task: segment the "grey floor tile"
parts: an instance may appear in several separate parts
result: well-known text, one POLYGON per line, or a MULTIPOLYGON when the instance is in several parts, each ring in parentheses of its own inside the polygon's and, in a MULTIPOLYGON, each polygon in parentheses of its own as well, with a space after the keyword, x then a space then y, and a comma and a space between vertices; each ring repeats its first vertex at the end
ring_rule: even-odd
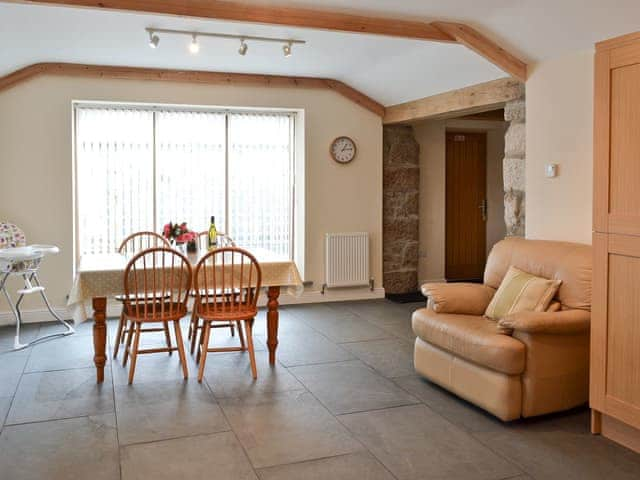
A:
POLYGON ((349 433, 311 394, 305 391, 290 391, 243 398, 221 398, 220 403, 234 431, 247 452, 254 467, 258 468, 284 464, 350 453, 361 450, 362 446, 349 433))
POLYGON ((413 342, 416 337, 412 329, 410 315, 400 315, 398 316, 392 316, 385 318, 380 318, 372 317, 369 321, 381 329, 386 331, 395 337, 413 342))
MULTIPOLYGON (((0 352, 11 351, 14 345, 14 340, 16 332, 15 324, 2 326, 0 328, 0 352)), ((28 323, 21 325, 21 330, 20 341, 23 343, 27 343, 37 338, 40 328, 40 323, 28 323)))
POLYGON ((408 394, 389 380, 381 376, 359 361, 353 361, 294 367, 289 370, 335 415, 419 403, 416 398, 408 394))
POLYGON ((261 480, 324 480, 329 478, 333 480, 394 480, 393 476, 367 451, 351 454, 286 465, 265 468, 257 471, 261 480))
POLYGON ((471 432, 491 431, 504 428, 504 423, 487 412, 421 377, 417 375, 411 375, 405 377, 393 379, 395 383, 418 398, 430 408, 457 425, 471 432))
MULTIPOLYGON (((39 335, 47 335, 66 332, 66 329, 63 325, 56 321, 52 321, 48 322, 44 322, 40 324, 40 328, 39 335)), ((75 336, 85 336, 92 335, 93 321, 92 319, 88 319, 88 320, 82 323, 78 324, 74 324, 72 320, 67 321, 71 324, 75 331, 75 336)))
POLYGON ((391 378, 402 376, 411 375, 415 373, 413 362, 413 343, 400 339, 386 339, 373 341, 349 343, 342 346, 368 365, 386 377, 391 378))
POLYGON ((468 433, 457 427, 423 405, 416 405, 340 416, 340 420, 398 479, 445 479, 449 480, 464 479, 501 479, 523 473, 520 469, 505 460, 480 443, 468 433))
POLYGON ((218 398, 257 395, 268 392, 275 392, 300 389, 304 386, 284 367, 278 361, 273 367, 269 364, 267 351, 257 351, 256 357, 258 377, 255 381, 251 375, 249 356, 247 352, 238 352, 218 354, 209 354, 205 368, 205 378, 213 392, 214 396, 218 398))
MULTIPOLYGON (((36 372, 93 367, 94 365, 93 359, 94 351, 93 341, 91 336, 86 336, 73 335, 64 337, 52 339, 38 344, 34 346, 25 370, 27 372, 36 372)), ((108 362, 110 356, 107 356, 108 362)))
POLYGON ((12 398, 13 397, 0 397, 0 431, 2 430, 6 418, 11 404, 12 398))
POLYGON ((332 309, 325 307, 327 312, 325 315, 311 316, 312 317, 303 316, 305 323, 315 330, 323 334, 331 340, 337 343, 363 341, 388 338, 392 335, 388 332, 383 330, 353 314, 349 313, 342 315, 337 315, 332 309))
POLYGON ((12 426, 5 426, 0 436, 0 477, 9 480, 116 480, 120 478, 119 458, 114 415, 110 414, 91 417, 85 417, 12 426))
POLYGON ((279 344, 277 350, 277 359, 284 365, 288 367, 292 366, 344 361, 356 358, 343 348, 332 342, 323 335, 310 329, 310 331, 299 334, 283 334, 279 335, 279 344))
POLYGON ((9 351, 4 353, 0 353, 0 397, 13 396, 18 385, 22 374, 30 354, 30 349, 17 351, 9 351))
POLYGON ((94 368, 23 374, 6 421, 7 425, 12 424, 99 414, 110 413, 114 411, 113 393, 109 371, 105 371, 105 383, 97 385, 94 368))
POLYGON ((495 451, 499 452, 518 465, 527 473, 536 478, 547 479, 588 480, 592 479, 627 480, 640 478, 640 456, 600 436, 591 435, 588 431, 578 432, 572 421, 563 421, 562 416, 554 416, 548 419, 544 417, 505 425, 505 428, 495 431, 475 433, 474 436, 495 451))
POLYGON ((197 383, 195 378, 187 382, 182 381, 145 383, 117 386, 115 390, 116 413, 118 422, 119 441, 121 445, 154 441, 192 435, 213 433, 231 430, 220 408, 206 385, 197 383))
MULTIPOLYGON (((183 380, 183 373, 178 353, 174 352, 171 356, 166 353, 140 354, 138 356, 134 379, 134 384, 142 383, 168 381, 175 380, 183 380)), ((114 385, 127 385, 130 365, 130 361, 125 368, 122 366, 123 350, 121 349, 118 355, 117 360, 113 362, 112 368, 114 385)), ((197 366, 194 358, 187 351, 186 358, 189 376, 195 378, 197 374, 197 366)))
POLYGON ((332 308, 344 308, 366 320, 389 320, 408 317, 409 313, 397 304, 384 299, 370 300, 364 301, 346 302, 342 305, 335 303, 327 304, 332 308))
POLYGON ((258 478, 232 431, 209 435, 202 435, 123 447, 121 452, 122 480, 165 480, 185 479, 192 480, 253 480, 258 478))

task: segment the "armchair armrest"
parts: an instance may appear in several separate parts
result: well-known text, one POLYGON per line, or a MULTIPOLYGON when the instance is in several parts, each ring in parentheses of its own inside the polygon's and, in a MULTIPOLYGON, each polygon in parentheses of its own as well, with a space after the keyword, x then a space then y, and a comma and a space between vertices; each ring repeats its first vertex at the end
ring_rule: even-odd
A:
POLYGON ((474 315, 483 315, 496 290, 486 285, 473 283, 428 283, 421 286, 421 290, 424 296, 429 297, 433 310, 437 313, 448 313, 474 315))
POLYGON ((588 331, 590 327, 590 312, 583 310, 574 309, 554 312, 521 312, 510 314, 499 320, 498 324, 501 328, 506 329, 529 333, 538 333, 567 335, 583 333, 588 331))

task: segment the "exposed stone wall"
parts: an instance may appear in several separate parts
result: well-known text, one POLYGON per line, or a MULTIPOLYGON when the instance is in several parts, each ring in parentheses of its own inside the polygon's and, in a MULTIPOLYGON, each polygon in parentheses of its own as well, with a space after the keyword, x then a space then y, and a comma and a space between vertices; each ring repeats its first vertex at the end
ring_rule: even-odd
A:
POLYGON ((406 126, 385 126, 383 132, 383 282, 386 293, 391 294, 411 293, 417 291, 417 283, 419 227, 418 209, 419 205, 419 145, 415 139, 412 127, 406 126))
POLYGON ((510 122, 505 137, 505 156, 503 162, 503 172, 506 232, 508 236, 525 236, 525 176, 526 118, 525 101, 524 97, 510 102, 505 105, 505 121, 510 122))

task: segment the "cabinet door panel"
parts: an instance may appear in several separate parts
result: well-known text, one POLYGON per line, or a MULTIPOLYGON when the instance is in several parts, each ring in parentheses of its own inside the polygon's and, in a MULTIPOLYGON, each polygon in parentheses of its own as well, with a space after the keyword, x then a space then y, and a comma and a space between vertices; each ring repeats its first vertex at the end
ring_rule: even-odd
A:
POLYGON ((594 120, 594 223, 595 231, 634 235, 640 235, 640 191, 637 187, 640 183, 640 48, 630 48, 628 46, 596 53, 596 62, 594 120))
POLYGON ((640 429, 640 347, 640 243, 640 238, 631 236, 609 235, 595 238, 596 262, 599 266, 594 273, 599 276, 594 281, 594 301, 597 305, 593 312, 592 345, 592 358, 593 364, 592 380, 597 383, 591 387, 592 405, 617 418, 640 429))

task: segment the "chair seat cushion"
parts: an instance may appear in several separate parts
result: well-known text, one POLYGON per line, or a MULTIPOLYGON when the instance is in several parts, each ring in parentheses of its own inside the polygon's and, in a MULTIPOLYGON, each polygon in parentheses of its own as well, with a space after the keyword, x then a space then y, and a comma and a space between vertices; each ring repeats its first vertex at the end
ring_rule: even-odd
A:
POLYGON ((480 316, 453 314, 439 314, 428 308, 424 308, 414 311, 412 318, 412 325, 415 334, 423 340, 472 362, 509 375, 515 375, 523 372, 525 365, 525 347, 522 342, 502 332, 496 322, 480 316))

